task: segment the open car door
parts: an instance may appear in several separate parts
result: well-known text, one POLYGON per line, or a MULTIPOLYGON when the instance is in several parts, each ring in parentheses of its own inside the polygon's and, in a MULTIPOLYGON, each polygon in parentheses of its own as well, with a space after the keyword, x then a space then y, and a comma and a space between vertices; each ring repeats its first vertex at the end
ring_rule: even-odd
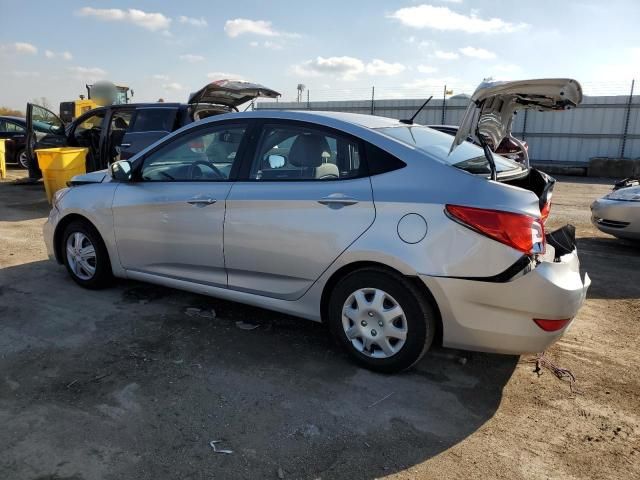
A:
POLYGON ((559 78, 560 79, 538 79, 502 82, 484 82, 480 84, 472 96, 450 150, 451 152, 459 145, 470 137, 479 144, 485 143, 494 151, 506 137, 510 136, 513 116, 516 111, 529 108, 541 111, 564 110, 579 105, 582 100, 582 88, 576 80, 559 78))
POLYGON ((35 163, 35 157, 34 150, 42 148, 54 148, 67 146, 67 135, 65 129, 65 125, 59 117, 49 110, 36 104, 27 103, 26 119, 27 129, 26 152, 30 162, 32 158, 35 163))

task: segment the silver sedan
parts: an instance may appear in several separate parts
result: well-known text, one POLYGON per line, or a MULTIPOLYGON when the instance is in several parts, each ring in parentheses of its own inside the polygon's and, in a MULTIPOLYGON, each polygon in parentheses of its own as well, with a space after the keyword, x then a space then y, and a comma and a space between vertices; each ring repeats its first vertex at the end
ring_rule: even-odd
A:
MULTIPOLYGON (((549 209, 553 179, 536 170, 521 165, 464 141, 452 149, 452 137, 420 125, 384 118, 348 113, 257 111, 217 116, 191 125, 171 134, 131 159, 114 163, 109 170, 75 177, 70 188, 57 192, 43 232, 50 256, 66 266, 72 279, 85 288, 104 287, 114 275, 241 302, 327 323, 335 338, 357 362, 376 371, 395 372, 415 364, 435 341, 457 348, 517 354, 544 350, 566 331, 584 301, 590 279, 580 277, 577 253, 572 242, 567 249, 546 238, 543 224, 549 209)), ((566 102, 566 89, 554 98, 566 102)))
POLYGON ((603 232, 622 239, 635 240, 640 240, 640 186, 633 186, 615 190, 601 198, 593 202, 591 206, 592 218, 592 222, 597 228, 603 232))

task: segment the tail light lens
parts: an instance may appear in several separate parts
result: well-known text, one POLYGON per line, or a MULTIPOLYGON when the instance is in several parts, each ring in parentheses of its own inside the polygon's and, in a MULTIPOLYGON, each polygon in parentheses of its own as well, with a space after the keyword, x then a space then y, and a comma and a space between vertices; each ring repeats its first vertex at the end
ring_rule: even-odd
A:
POLYGON ((526 254, 545 253, 545 237, 543 224, 541 220, 527 215, 502 211, 454 205, 446 205, 446 211, 455 221, 488 237, 518 250, 526 254))
POLYGON ((541 221, 544 223, 547 219, 550 213, 551 205, 551 199, 549 198, 546 203, 542 206, 541 211, 541 221))
POLYGON ((534 318, 533 321, 543 330, 549 332, 557 331, 563 328, 570 322, 571 318, 565 319, 538 319, 534 318))

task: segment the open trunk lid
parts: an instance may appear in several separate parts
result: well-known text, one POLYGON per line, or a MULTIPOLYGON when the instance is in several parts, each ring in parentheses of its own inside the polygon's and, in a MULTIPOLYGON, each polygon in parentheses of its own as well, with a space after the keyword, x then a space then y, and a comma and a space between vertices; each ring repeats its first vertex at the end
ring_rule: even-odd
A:
POLYGON ((472 97, 451 147, 450 153, 459 145, 470 137, 480 142, 480 136, 493 150, 498 147, 504 138, 510 136, 513 114, 518 110, 530 108, 541 111, 554 110, 564 110, 578 105, 582 100, 582 88, 576 80, 563 78, 556 79, 536 79, 516 81, 490 82, 484 82, 479 85, 472 97))
POLYGON ((236 80, 230 80, 225 79, 212 82, 196 92, 191 94, 188 101, 189 104, 198 104, 202 103, 223 105, 231 109, 237 110, 238 106, 259 97, 274 98, 279 97, 280 93, 259 84, 236 80))

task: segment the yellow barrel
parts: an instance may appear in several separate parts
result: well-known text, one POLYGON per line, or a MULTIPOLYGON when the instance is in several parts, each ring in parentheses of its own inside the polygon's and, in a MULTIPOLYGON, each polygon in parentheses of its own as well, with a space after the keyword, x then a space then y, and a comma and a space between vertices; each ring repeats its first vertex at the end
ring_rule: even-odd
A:
POLYGON ((86 173, 86 169, 85 162, 88 149, 75 147, 62 147, 36 150, 38 164, 42 172, 47 198, 50 204, 55 192, 67 186, 67 183, 73 176, 86 173))
POLYGON ((6 152, 5 147, 5 141, 4 139, 0 139, 0 179, 5 179, 6 177, 6 161, 5 156, 6 152))

